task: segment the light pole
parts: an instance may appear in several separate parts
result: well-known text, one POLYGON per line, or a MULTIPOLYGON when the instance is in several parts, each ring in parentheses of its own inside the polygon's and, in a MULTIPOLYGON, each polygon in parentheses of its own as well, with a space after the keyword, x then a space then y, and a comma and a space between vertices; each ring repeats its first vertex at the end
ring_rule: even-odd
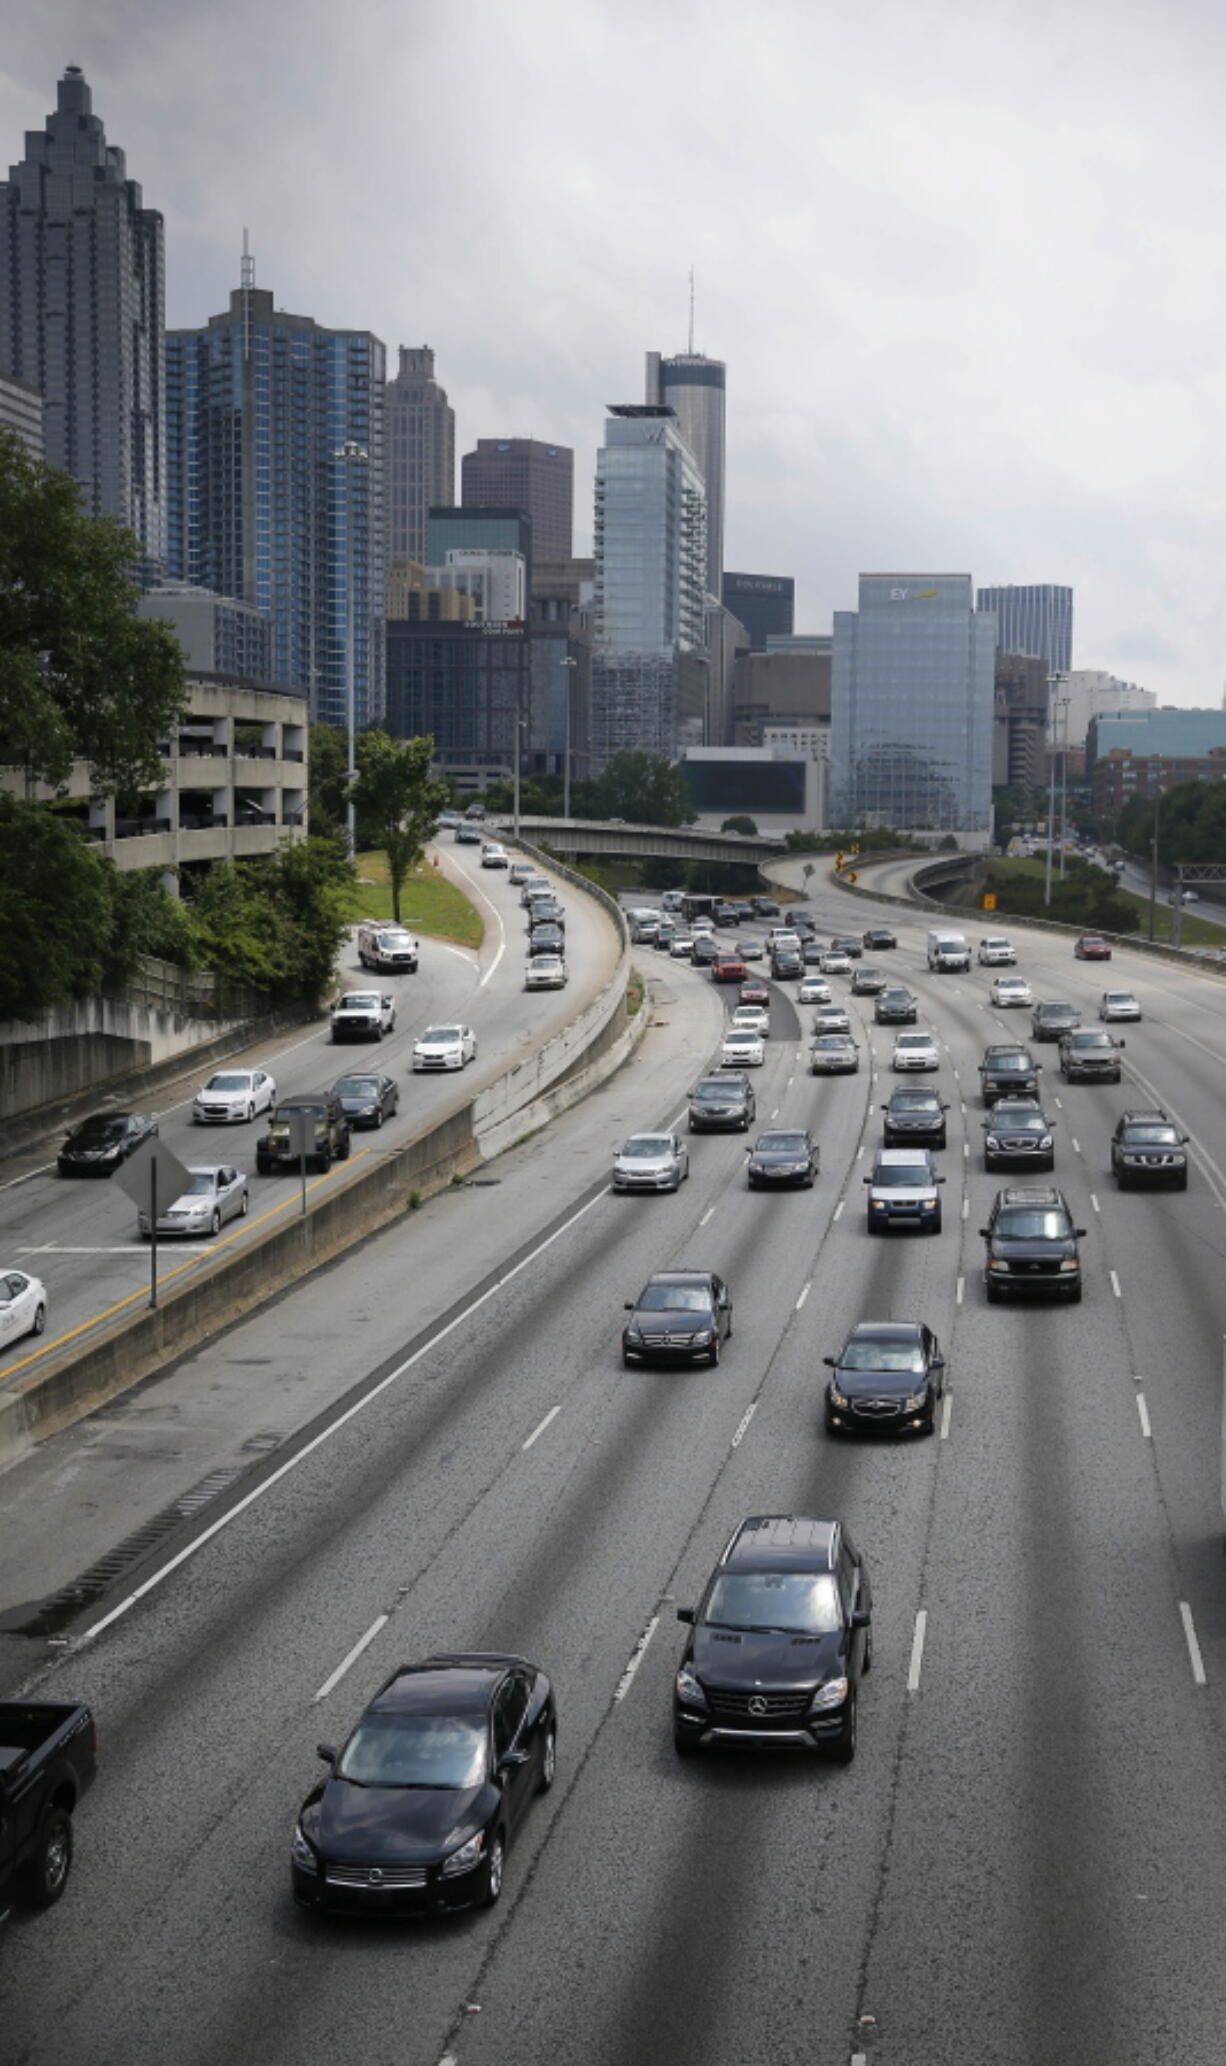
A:
POLYGON ((1058 673, 1051 673, 1047 678, 1049 698, 1048 715, 1051 732, 1051 745, 1049 751, 1049 795, 1044 900, 1045 906, 1050 906, 1052 889, 1052 874, 1056 764, 1055 759, 1055 726, 1052 722, 1052 714, 1055 701, 1052 693, 1062 678, 1058 673))
POLYGON ((335 450, 334 457, 343 464, 345 485, 346 622, 345 648, 346 670, 347 800, 346 822, 348 851, 352 857, 356 849, 356 809, 353 792, 356 775, 355 739, 355 699, 354 574, 352 507, 352 469, 354 465, 368 463, 369 454, 355 439, 348 439, 335 450))
POLYGON ((1060 880, 1065 880, 1067 833, 1067 781, 1069 742, 1068 737, 1068 717, 1070 697, 1057 698, 1058 708, 1062 712, 1064 737, 1061 765, 1061 833, 1060 856, 1060 880))
POLYGON ((1161 792, 1159 788, 1155 791, 1151 846, 1151 887, 1150 891, 1148 937, 1152 942, 1155 938, 1157 877, 1161 792))
POLYGON ((573 656, 563 657, 560 664, 565 671, 566 690, 565 707, 563 780, 563 819, 570 820, 571 786, 572 708, 573 688, 577 661, 573 656))

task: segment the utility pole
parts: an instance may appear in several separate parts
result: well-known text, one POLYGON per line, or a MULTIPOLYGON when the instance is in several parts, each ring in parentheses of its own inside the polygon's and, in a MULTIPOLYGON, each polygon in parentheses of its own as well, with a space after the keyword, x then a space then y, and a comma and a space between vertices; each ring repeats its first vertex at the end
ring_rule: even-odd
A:
POLYGON ((1148 938, 1153 942, 1155 935, 1158 852, 1161 792, 1159 788, 1155 793, 1152 829, 1151 856, 1151 887, 1150 892, 1148 938))
POLYGON ((571 805, 572 719, 573 686, 578 662, 572 655, 561 659, 560 664, 565 671, 566 692, 565 701, 564 756, 563 763, 563 819, 569 821, 571 805))
POLYGON ((1056 771, 1055 751, 1056 737, 1053 713, 1055 706, 1053 691, 1062 678, 1058 673, 1051 673, 1047 679, 1049 699, 1048 708, 1048 728, 1050 733, 1049 754, 1049 789, 1044 904, 1049 907, 1051 903, 1056 771))
POLYGON ((1061 813, 1060 878, 1062 882, 1065 878, 1067 837, 1067 781, 1069 742, 1068 737, 1068 716, 1070 700, 1068 696, 1057 699, 1059 709, 1062 713, 1064 737, 1061 761, 1061 813))

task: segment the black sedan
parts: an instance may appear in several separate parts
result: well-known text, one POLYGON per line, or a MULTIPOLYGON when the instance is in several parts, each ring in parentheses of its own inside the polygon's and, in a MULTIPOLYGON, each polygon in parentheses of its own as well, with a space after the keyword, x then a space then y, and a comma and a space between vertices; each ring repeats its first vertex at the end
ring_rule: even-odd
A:
POLYGON ((807 1130, 778 1130, 763 1133, 748 1153, 747 1180, 749 1189, 771 1185, 799 1185, 812 1188, 819 1168, 819 1147, 807 1130))
POLYGON ((338 1098, 351 1129, 381 1128, 387 1119, 396 1116, 399 1104, 399 1090, 392 1078, 380 1074, 341 1077, 333 1087, 333 1095, 338 1098))
POLYGON ((719 1131, 747 1131, 756 1116, 756 1099, 743 1071, 729 1071, 705 1078, 692 1089, 688 1109, 688 1125, 690 1133, 719 1131))
POLYGON ((895 949, 897 944, 895 934, 889 928, 871 928, 862 933, 863 946, 870 951, 886 951, 895 949))
POLYGON ((907 987, 898 985, 885 987, 876 997, 874 1009, 875 1022, 881 1024, 915 1024, 917 1020, 917 1000, 907 987))
POLYGON ((330 1774, 309 1792, 290 1843, 294 1899, 311 1908, 383 1917, 438 1912, 497 1902, 502 1888, 507 1848, 533 1795, 549 1791, 556 1771, 556 1705, 548 1677, 522 1656, 477 1653, 429 1656, 421 1665, 403 1666, 384 1684, 339 1752, 329 1744, 318 1746, 330 1774))
POLYGON ((945 1361, 935 1334, 923 1323, 864 1322, 854 1327, 839 1355, 822 1358, 832 1373, 826 1389, 825 1423, 828 1431, 913 1431, 931 1436, 935 1428, 937 1403, 944 1390, 945 1361))
POLYGON ((1033 1009, 1031 1023, 1032 1038, 1039 1042, 1057 1042, 1069 1031, 1081 1026, 1081 1014, 1078 1008, 1067 1002, 1040 1002, 1033 1009))
POLYGON ((561 928, 552 922, 535 925, 529 935, 528 948, 529 959, 540 955, 563 955, 565 951, 565 939, 561 928))
POLYGON ((57 1169, 61 1176, 89 1175, 108 1177, 145 1141, 158 1135, 158 1122, 149 1115, 130 1113, 100 1113, 86 1118, 68 1134, 57 1156, 57 1169))
POLYGON ((919 1144, 934 1148, 946 1147, 946 1115, 949 1106, 934 1090, 910 1086, 895 1089, 882 1109, 884 1116, 884 1144, 889 1147, 919 1144))
POLYGON ((697 1362, 719 1365, 723 1341, 732 1336, 732 1301, 726 1285, 716 1273, 704 1271, 674 1271, 654 1273, 637 1300, 625 1305, 630 1317, 622 1332, 623 1362, 628 1368, 651 1362, 691 1365, 697 1362))

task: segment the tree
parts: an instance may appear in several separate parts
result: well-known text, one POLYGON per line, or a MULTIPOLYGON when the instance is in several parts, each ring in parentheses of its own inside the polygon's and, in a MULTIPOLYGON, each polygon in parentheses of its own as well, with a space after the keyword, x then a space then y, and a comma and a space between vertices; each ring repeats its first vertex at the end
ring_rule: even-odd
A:
POLYGON ((31 1018, 72 998, 96 993, 102 981, 104 947, 110 933, 110 903, 104 870, 74 827, 44 805, 24 802, 0 792, 0 1021, 31 1018))
POLYGON ((229 982, 262 991, 275 1000, 318 999, 331 980, 340 943, 347 926, 352 868, 331 839, 286 840, 272 859, 215 865, 197 884, 187 914, 193 948, 201 964, 229 982))
POLYGON ((14 434, 0 431, 0 758, 57 787, 66 781, 74 758, 88 761, 97 794, 137 789, 159 781, 162 763, 158 747, 184 712, 183 653, 167 626, 136 617, 137 592, 127 575, 141 551, 136 539, 111 519, 93 520, 82 512, 77 482, 31 458, 14 434))
POLYGON ((310 726, 309 748, 308 826, 312 836, 345 839, 346 829, 347 736, 343 728, 320 722, 310 726))
POLYGON ((405 879, 421 857, 441 810, 447 806, 448 787, 430 774, 435 742, 428 735, 397 742, 380 730, 364 732, 357 744, 358 773, 353 792, 358 808, 378 823, 380 841, 386 853, 394 919, 400 922, 400 894, 405 879))
POLYGON ((621 818, 631 823, 678 827, 693 823, 698 815, 685 790, 679 764, 642 752, 620 752, 610 759, 594 786, 600 816, 621 818))
POLYGON ((723 821, 720 830, 725 833, 736 833, 750 837, 757 837, 759 829, 755 819, 745 814, 736 814, 723 821))

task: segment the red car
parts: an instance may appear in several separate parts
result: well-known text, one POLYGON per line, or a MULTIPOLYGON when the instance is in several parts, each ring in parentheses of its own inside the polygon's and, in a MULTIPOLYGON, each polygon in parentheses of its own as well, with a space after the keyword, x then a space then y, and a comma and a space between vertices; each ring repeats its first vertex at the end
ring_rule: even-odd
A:
POLYGON ((739 1003, 747 1005, 770 1005, 770 991, 766 984, 755 978, 742 982, 739 994, 739 1003))
POLYGON ((1084 935, 1074 942, 1074 954, 1076 958, 1087 960, 1109 960, 1113 957, 1111 947, 1100 935, 1084 935))
POLYGON ((717 983, 743 982, 747 975, 746 964, 738 956, 719 954, 712 965, 712 980, 717 983))

